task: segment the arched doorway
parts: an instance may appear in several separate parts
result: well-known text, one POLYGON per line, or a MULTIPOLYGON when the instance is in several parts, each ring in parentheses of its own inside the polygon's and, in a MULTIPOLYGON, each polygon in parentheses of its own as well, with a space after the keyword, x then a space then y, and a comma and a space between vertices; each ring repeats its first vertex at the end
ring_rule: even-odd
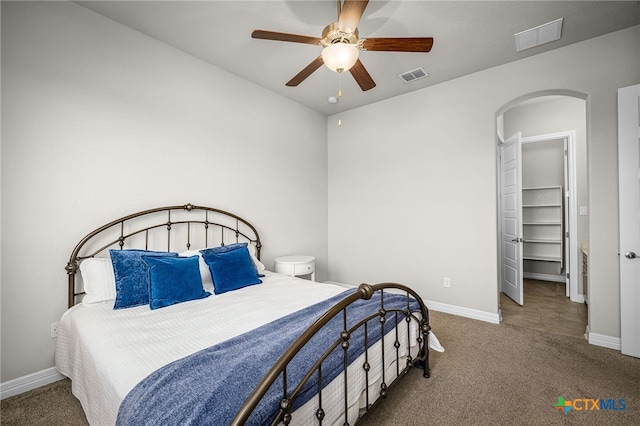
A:
POLYGON ((498 222, 499 256, 498 275, 500 280, 498 298, 504 292, 520 304, 524 304, 523 288, 534 281, 563 283, 565 295, 573 302, 584 303, 588 295, 588 279, 582 272, 582 244, 588 240, 587 131, 586 94, 559 90, 533 93, 514 100, 499 110, 496 116, 496 130, 498 147, 498 199, 500 216, 498 222), (505 156, 513 156, 512 167, 508 174, 503 169, 505 156), (505 209, 512 208, 517 218, 505 217, 505 209), (512 185, 510 194, 505 193, 505 186, 512 185))

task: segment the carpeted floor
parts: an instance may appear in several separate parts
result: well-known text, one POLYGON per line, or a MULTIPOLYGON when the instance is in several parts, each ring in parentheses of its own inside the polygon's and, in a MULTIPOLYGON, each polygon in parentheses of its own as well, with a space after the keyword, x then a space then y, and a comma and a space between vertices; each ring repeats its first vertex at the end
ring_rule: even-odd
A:
POLYGON ((586 340, 546 333, 523 327, 503 324, 499 325, 433 312, 431 321, 434 329, 446 351, 442 353, 432 353, 431 363, 432 377, 424 380, 416 369, 404 379, 410 384, 401 383, 402 392, 391 392, 384 404, 376 408, 362 424, 367 426, 420 424, 453 425, 640 425, 640 359, 625 356, 614 350, 590 345, 586 340), (570 410, 566 415, 554 407, 560 396, 571 401, 579 399, 624 399, 626 408, 622 410, 570 410))
MULTIPOLYGON (((431 378, 424 380, 419 369, 413 369, 361 423, 366 426, 391 425, 640 425, 640 359, 627 357, 614 350, 589 345, 586 340, 547 333, 515 325, 504 324, 496 325, 432 311, 431 324, 446 351, 442 353, 431 352, 431 378), (560 396, 569 401, 584 399, 614 400, 618 409, 584 410, 571 409, 566 415, 554 407, 560 396), (625 410, 618 402, 624 398, 625 410)), ((86 425, 80 404, 70 393, 70 381, 64 380, 2 401, 0 422, 4 425, 86 425)), ((576 404, 577 409, 585 406, 582 402, 576 404)))
POLYGON ((71 393, 71 380, 65 379, 1 401, 0 425, 31 426, 79 426, 88 424, 80 403, 71 393))

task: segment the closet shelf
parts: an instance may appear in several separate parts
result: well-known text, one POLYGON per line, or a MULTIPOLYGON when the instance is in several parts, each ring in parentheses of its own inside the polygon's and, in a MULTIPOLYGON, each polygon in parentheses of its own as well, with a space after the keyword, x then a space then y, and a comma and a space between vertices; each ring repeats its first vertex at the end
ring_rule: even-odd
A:
POLYGON ((561 262, 561 257, 555 256, 526 256, 526 255, 522 257, 525 260, 546 261, 551 262, 561 262))
POLYGON ((559 264, 559 270, 562 270, 564 245, 563 232, 563 192, 561 186, 551 187, 523 188, 522 197, 523 236, 524 240, 523 253, 523 259, 531 261, 554 262, 559 264))
POLYGON ((549 239, 528 239, 524 241, 527 243, 532 243, 551 244, 562 244, 562 240, 558 239, 551 240, 549 239))

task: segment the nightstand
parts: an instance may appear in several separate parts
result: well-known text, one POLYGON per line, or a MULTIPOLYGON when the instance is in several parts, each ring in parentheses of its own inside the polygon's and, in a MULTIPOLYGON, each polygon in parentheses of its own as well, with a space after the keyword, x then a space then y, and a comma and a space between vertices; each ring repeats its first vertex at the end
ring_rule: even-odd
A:
POLYGON ((303 255, 296 255, 292 256, 286 256, 275 258, 275 272, 292 276, 296 276, 311 275, 311 281, 315 281, 315 257, 303 255))

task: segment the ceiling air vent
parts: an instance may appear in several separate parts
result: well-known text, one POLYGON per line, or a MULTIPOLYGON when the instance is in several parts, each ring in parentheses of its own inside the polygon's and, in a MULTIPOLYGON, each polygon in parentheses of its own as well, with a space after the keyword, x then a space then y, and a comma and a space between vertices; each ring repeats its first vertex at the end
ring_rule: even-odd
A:
POLYGON ((421 67, 401 74, 399 74, 399 78, 400 78, 405 82, 403 83, 407 83, 424 78, 428 76, 428 73, 421 67))
POLYGON ((562 28, 563 18, 561 18, 550 22, 515 34, 516 50, 518 52, 560 39, 562 28))

